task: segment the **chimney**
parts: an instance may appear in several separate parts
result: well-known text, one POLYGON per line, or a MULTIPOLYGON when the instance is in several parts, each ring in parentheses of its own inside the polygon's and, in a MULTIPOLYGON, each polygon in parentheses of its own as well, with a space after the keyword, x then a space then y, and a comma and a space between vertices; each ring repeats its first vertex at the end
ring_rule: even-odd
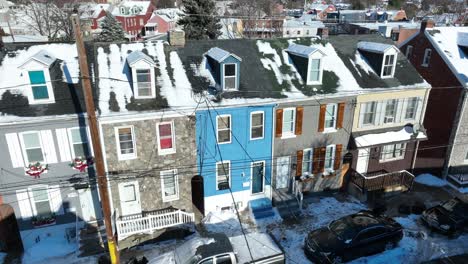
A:
POLYGON ((168 31, 168 39, 169 43, 171 46, 175 46, 184 47, 185 45, 185 32, 179 29, 176 29, 168 31))
POLYGON ((424 32, 426 29, 427 28, 434 28, 435 22, 431 19, 424 19, 421 23, 420 32, 424 32))
POLYGON ((317 35, 318 35, 323 39, 328 39, 329 33, 329 29, 326 27, 322 27, 324 28, 318 28, 317 35))

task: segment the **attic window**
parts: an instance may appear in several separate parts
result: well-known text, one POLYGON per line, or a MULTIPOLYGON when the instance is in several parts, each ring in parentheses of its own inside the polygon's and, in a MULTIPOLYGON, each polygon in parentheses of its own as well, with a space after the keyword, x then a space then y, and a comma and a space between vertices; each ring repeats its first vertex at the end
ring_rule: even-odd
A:
POLYGON ((392 77, 395 69, 395 65, 394 61, 395 59, 395 55, 391 54, 393 55, 386 55, 385 58, 383 68, 382 77, 392 77))
POLYGON ((318 85, 322 84, 323 67, 323 63, 322 59, 325 54, 317 48, 301 45, 295 44, 291 44, 286 51, 289 55, 292 62, 303 79, 308 85, 318 85))
POLYGON ((376 73, 380 73, 380 78, 391 78, 394 76, 396 65, 398 50, 395 46, 389 44, 374 42, 359 42, 357 47, 362 56, 365 57, 369 65, 373 68, 376 73))
POLYGON ((152 76, 156 73, 154 71, 155 64, 153 60, 147 55, 140 51, 134 51, 127 56, 127 62, 130 68, 133 83, 133 87, 134 95, 136 99, 156 98, 155 80, 152 76))
POLYGON ((237 75, 237 69, 236 64, 224 64, 224 88, 228 90, 231 89, 237 89, 237 81, 236 83, 237 75))
POLYGON ((125 15, 126 11, 125 13, 125 7, 121 7, 120 10, 121 14, 124 15, 125 15))
POLYGON ((216 82, 216 87, 222 90, 235 90, 239 89, 240 77, 240 64, 243 60, 241 58, 225 50, 215 47, 207 51, 205 55, 207 58, 207 64, 216 82))

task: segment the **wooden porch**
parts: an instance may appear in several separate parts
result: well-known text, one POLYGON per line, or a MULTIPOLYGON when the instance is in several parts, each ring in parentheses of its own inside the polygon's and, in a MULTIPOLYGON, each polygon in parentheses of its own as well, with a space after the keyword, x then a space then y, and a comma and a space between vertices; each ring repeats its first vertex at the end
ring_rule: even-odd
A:
POLYGON ((384 191, 392 190, 398 188, 401 190, 411 190, 415 176, 409 172, 405 170, 394 172, 380 171, 369 173, 360 173, 356 171, 352 170, 350 180, 353 185, 359 189, 361 193, 365 193, 373 191, 384 191))
POLYGON ((448 172, 447 181, 453 185, 455 187, 460 188, 464 188, 468 187, 468 166, 464 165, 466 166, 458 166, 450 167, 448 172))

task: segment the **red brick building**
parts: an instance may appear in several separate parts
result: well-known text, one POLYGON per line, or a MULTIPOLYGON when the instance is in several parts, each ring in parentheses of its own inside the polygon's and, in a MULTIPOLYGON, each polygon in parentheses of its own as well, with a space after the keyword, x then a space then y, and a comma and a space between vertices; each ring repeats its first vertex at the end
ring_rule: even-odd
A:
POLYGON ((399 45, 401 52, 407 56, 409 60, 425 80, 431 84, 432 88, 430 93, 423 123, 427 132, 428 140, 420 143, 415 166, 415 172, 430 172, 440 176, 445 164, 451 140, 451 136, 455 133, 457 114, 461 101, 463 89, 462 85, 445 60, 441 55, 437 46, 432 38, 432 34, 437 33, 437 28, 433 29, 433 21, 422 22, 420 31, 399 45))
POLYGON ((142 35, 142 31, 147 22, 151 17, 155 9, 154 5, 149 1, 124 1, 114 7, 112 14, 121 24, 124 30, 126 31, 130 38, 138 38, 142 35))

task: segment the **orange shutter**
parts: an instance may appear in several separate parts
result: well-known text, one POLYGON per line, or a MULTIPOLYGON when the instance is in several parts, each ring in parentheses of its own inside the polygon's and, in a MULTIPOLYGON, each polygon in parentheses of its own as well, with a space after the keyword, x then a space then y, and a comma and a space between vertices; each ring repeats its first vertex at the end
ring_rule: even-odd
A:
POLYGON ((297 107, 296 110, 296 116, 295 133, 297 135, 301 135, 302 133, 303 114, 303 107, 297 107))
POLYGON ((337 145, 336 146, 335 157, 334 166, 334 170, 338 170, 340 168, 341 162, 342 150, 342 146, 343 145, 339 144, 337 145))
POLYGON ((337 129, 342 128, 343 128, 343 123, 345 107, 345 103, 339 103, 338 105, 337 122, 337 129))
POLYGON ((300 150, 298 151, 297 152, 296 170, 296 176, 301 176, 302 174, 302 166, 303 154, 303 150, 300 150))
POLYGON ((282 129, 283 113, 283 109, 277 109, 276 112, 276 137, 281 137, 282 135, 282 129))
POLYGON ((312 173, 315 174, 319 173, 319 168, 320 162, 319 164, 320 154, 320 148, 314 148, 313 153, 313 168, 312 173))
POLYGON ((324 171, 325 159, 326 151, 326 147, 321 147, 319 151, 320 151, 319 156, 319 168, 318 168, 320 173, 323 173, 324 171))
POLYGON ((318 132, 322 132, 324 131, 325 119, 326 108, 326 104, 324 105, 320 105, 320 113, 319 117, 318 132))

